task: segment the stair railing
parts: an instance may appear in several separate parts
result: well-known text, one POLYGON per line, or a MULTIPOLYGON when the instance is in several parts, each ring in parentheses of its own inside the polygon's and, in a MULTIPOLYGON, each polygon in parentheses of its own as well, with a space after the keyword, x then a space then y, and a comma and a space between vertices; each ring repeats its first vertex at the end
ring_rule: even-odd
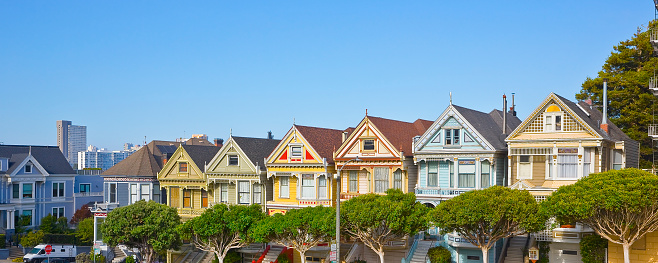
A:
POLYGON ((414 241, 412 245, 407 252, 403 258, 401 259, 401 263, 406 263, 410 262, 416 249, 420 239, 420 235, 416 235, 414 239, 414 241))
POLYGON ((358 242, 354 242, 350 248, 350 249, 347 254, 345 258, 344 257, 345 262, 351 262, 356 253, 357 249, 358 251, 359 244, 358 242))
POLYGON ((265 256, 266 256, 270 249, 270 245, 267 245, 264 251, 257 261, 252 261, 252 263, 262 263, 263 260, 265 256))

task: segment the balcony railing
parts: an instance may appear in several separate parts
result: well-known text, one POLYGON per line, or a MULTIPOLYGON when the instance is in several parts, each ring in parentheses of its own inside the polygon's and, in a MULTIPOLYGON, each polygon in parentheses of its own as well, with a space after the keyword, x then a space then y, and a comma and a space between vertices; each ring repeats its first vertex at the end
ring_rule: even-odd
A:
POLYGON ((192 216, 201 215, 205 210, 206 209, 195 208, 178 208, 178 214, 181 215, 194 215, 192 216))
POLYGON ((101 190, 101 192, 84 192, 74 193, 74 197, 93 197, 104 196, 104 194, 101 190))
POLYGON ((654 47, 654 51, 658 51, 658 29, 652 29, 651 32, 650 41, 653 47, 654 47))
POLYGON ((652 124, 648 126, 648 135, 651 137, 658 137, 658 124, 652 124))
POLYGON ((476 247, 472 244, 466 239, 455 233, 448 233, 447 236, 447 243, 452 246, 455 247, 470 247, 474 248, 476 247))
POLYGON ((658 95, 658 78, 654 77, 651 77, 649 83, 649 88, 653 93, 653 95, 658 95))
POLYGON ((467 189, 444 189, 436 187, 417 187, 416 190, 416 195, 428 195, 444 197, 453 197, 461 194, 471 190, 471 189, 465 190, 467 189))

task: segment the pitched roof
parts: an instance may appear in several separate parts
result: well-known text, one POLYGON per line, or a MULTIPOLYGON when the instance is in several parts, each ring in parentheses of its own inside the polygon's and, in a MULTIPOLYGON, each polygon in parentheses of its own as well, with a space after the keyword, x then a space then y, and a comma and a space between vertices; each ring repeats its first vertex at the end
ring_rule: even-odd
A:
POLYGON ((608 126, 608 131, 607 133, 600 128, 600 124, 603 119, 603 114, 599 111, 588 104, 582 101, 577 104, 559 95, 555 94, 562 102, 580 117, 584 121, 595 131, 602 137, 614 141, 631 141, 636 142, 628 136, 619 128, 608 118, 607 120, 608 126))
POLYGON ((333 151, 337 148, 342 144, 342 135, 343 131, 334 129, 333 129, 305 126, 298 125, 294 125, 298 132, 300 132, 302 135, 321 157, 325 158, 328 163, 333 163, 333 151))
POLYGON ((386 138, 395 148, 402 151, 407 155, 412 155, 412 141, 415 136, 420 136, 425 132, 427 128, 431 126, 433 122, 426 120, 418 119, 413 123, 394 120, 371 116, 366 116, 386 138))
MULTIPOLYGON (((101 174, 104 176, 149 176, 156 177, 158 172, 162 169, 166 160, 170 158, 171 156, 182 143, 173 141, 166 141, 154 140, 114 166, 113 166, 101 174)), ((193 138, 183 143, 185 144, 198 145, 213 145, 205 139, 193 138)))
MULTIPOLYGON (((498 110, 492 110, 489 114, 478 111, 455 105, 452 105, 466 121, 496 149, 499 150, 504 150, 507 146, 505 139, 506 135, 503 134, 502 129, 502 111, 498 110)), ((508 133, 510 133, 522 122, 517 117, 507 112, 507 121, 508 133)))
POLYGON ((255 166, 260 166, 261 170, 266 170, 266 166, 264 164, 264 159, 267 158, 280 142, 280 140, 271 139, 257 138, 242 137, 232 136, 231 138, 234 140, 255 166))
POLYGON ((73 169, 57 146, 37 146, 15 145, 0 145, 0 156, 9 159, 9 166, 7 171, 7 175, 13 172, 27 157, 29 152, 33 156, 42 167, 50 174, 73 174, 77 173, 73 169))
POLYGON ((205 165, 213 159, 216 153, 222 148, 214 145, 209 146, 205 145, 182 145, 183 149, 185 150, 192 160, 199 168, 203 170, 205 165))

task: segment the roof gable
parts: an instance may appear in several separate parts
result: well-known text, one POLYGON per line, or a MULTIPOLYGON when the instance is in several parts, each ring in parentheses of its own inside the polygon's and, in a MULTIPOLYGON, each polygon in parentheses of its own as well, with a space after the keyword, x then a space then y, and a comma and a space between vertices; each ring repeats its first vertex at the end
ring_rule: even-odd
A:
POLYGON ((507 140, 548 139, 554 139, 569 138, 578 139, 592 138, 601 139, 605 137, 599 131, 600 129, 583 110, 574 103, 552 93, 532 112, 532 114, 508 136, 507 140), (580 116, 587 117, 584 119, 580 116), (555 121, 559 118, 559 122, 555 121))
POLYGON ((75 174, 75 172, 57 146, 36 146, 14 145, 0 145, 0 157, 3 157, 7 159, 7 171, 2 173, 10 174, 20 167, 22 169, 21 163, 26 159, 28 155, 32 156, 33 160, 40 166, 44 173, 49 174, 75 174))
POLYGON ((23 154, 16 154, 12 156, 15 157, 15 161, 22 159, 23 160, 15 163, 18 163, 9 169, 13 169, 12 170, 9 175, 11 177, 36 176, 48 176, 49 174, 37 160, 29 152, 27 155, 23 154), (27 172, 25 167, 29 165, 33 167, 30 168, 30 172, 27 172))
POLYGON ((267 164, 320 164, 325 163, 323 159, 332 161, 331 156, 322 156, 305 136, 307 133, 311 139, 315 141, 318 146, 327 154, 326 151, 327 145, 333 142, 332 135, 340 134, 340 130, 335 130, 320 128, 294 125, 282 139, 275 149, 271 153, 266 160, 267 164), (328 136, 327 141, 322 138, 323 134, 324 135, 328 136), (331 131, 335 131, 338 133, 332 134, 331 131), (296 153, 292 151, 296 149, 296 153))
POLYGON ((219 148, 214 146, 188 146, 180 145, 178 148, 164 166, 162 170, 158 174, 158 180, 175 180, 179 179, 194 180, 205 180, 204 167, 206 159, 210 159, 219 148), (215 149, 204 149, 198 147, 211 148, 215 149), (198 165, 199 162, 203 162, 201 166, 198 165), (207 157, 211 154, 213 155, 209 158, 207 157))
POLYGON ((257 173, 257 166, 262 171, 266 170, 264 163, 265 158, 279 142, 279 140, 230 136, 229 140, 228 140, 217 153, 207 166, 207 172, 210 173, 235 172, 245 173, 257 173), (229 156, 238 156, 238 165, 229 165, 229 156))

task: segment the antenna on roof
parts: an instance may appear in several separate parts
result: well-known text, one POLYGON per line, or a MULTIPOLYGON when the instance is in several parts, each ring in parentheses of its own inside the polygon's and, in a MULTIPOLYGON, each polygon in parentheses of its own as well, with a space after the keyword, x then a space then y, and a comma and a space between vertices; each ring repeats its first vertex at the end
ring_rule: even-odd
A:
POLYGON ((452 105, 452 92, 449 93, 450 101, 450 105, 452 105))
POLYGON ((146 145, 146 136, 144 136, 144 144, 142 145, 146 145))

